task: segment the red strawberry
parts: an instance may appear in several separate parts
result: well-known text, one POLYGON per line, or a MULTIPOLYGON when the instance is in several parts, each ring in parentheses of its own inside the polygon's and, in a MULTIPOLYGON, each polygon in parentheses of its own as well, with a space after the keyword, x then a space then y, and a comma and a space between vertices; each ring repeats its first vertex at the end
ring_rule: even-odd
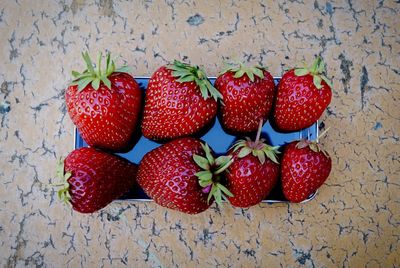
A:
POLYGON ((211 150, 207 145, 203 145, 200 140, 193 138, 180 138, 165 144, 151 151, 144 156, 139 166, 138 177, 138 182, 145 192, 149 196, 159 205, 186 213, 191 214, 199 213, 206 210, 214 199, 219 203, 222 201, 223 193, 230 195, 229 191, 220 183, 221 180, 220 175, 231 163, 231 158, 224 156, 214 159, 211 150))
POLYGON ((217 79, 214 85, 222 95, 224 100, 221 106, 221 122, 226 130, 236 133, 244 133, 256 131, 260 120, 266 121, 271 110, 274 97, 275 87, 273 78, 269 72, 258 66, 249 68, 245 67, 243 64, 229 65, 217 79))
POLYGON ((142 125, 142 132, 144 136, 150 139, 159 140, 171 139, 191 135, 196 133, 209 123, 216 116, 217 108, 217 99, 221 97, 220 93, 214 88, 208 80, 204 71, 197 66, 192 66, 176 61, 173 64, 161 67, 154 73, 149 81, 148 87, 146 91, 144 114, 142 125))
POLYGON ((318 57, 310 68, 304 68, 292 69, 284 74, 278 86, 277 96, 273 115, 276 126, 281 130, 286 131, 296 131, 310 126, 316 122, 320 117, 329 104, 332 96, 331 85, 329 81, 323 74, 325 70, 324 64, 320 57, 318 57))
POLYGON ((73 72, 75 79, 73 83, 66 91, 66 101, 69 114, 73 122, 88 145, 114 151, 120 151, 126 149, 136 128, 140 114, 142 94, 137 83, 132 76, 126 73, 128 67, 123 67, 116 69, 114 63, 110 58, 109 52, 106 58, 106 66, 105 70, 101 70, 101 53, 100 55, 97 70, 94 69, 88 53, 84 53, 83 56, 87 64, 87 68, 83 73, 73 72))
POLYGON ((64 161, 60 161, 57 170, 57 175, 64 181, 54 186, 64 186, 58 193, 59 198, 63 201, 72 204, 72 208, 77 211, 83 213, 92 213, 106 206, 111 202, 130 190, 135 182, 138 166, 124 159, 98 150, 93 148, 81 148, 73 151, 66 157, 64 161))
POLYGON ((309 141, 303 140, 301 141, 294 141, 286 146, 283 155, 281 166, 282 189, 285 196, 290 202, 300 202, 306 199, 320 187, 325 182, 329 175, 331 170, 332 164, 331 158, 329 156, 325 151, 321 150, 318 143, 309 141))
POLYGON ((260 124, 256 139, 255 141, 252 141, 248 138, 238 141, 228 153, 233 156, 233 162, 227 170, 226 177, 228 184, 228 188, 234 196, 228 198, 229 202, 234 206, 239 207, 249 207, 257 204, 267 197, 267 196, 276 184, 279 174, 279 165, 276 157, 277 149, 280 147, 273 147, 266 144, 264 139, 260 139, 260 134, 262 126, 262 120, 260 124))

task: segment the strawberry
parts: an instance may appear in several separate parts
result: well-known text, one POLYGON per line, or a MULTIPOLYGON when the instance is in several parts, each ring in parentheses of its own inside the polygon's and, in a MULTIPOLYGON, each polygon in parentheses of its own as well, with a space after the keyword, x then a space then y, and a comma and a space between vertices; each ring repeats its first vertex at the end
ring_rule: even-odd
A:
POLYGON ((292 142, 285 147, 281 164, 282 189, 285 196, 290 202, 300 202, 306 199, 313 193, 325 182, 331 172, 332 162, 330 156, 323 150, 322 150, 316 141, 301 140, 292 142))
POLYGON ((191 135, 197 133, 215 118, 217 111, 217 101, 222 95, 211 85, 204 71, 197 66, 192 66, 175 60, 174 63, 161 67, 154 73, 149 81, 146 93, 145 100, 144 115, 142 125, 142 132, 145 137, 155 140, 166 140, 191 135))
POLYGON ((280 130, 287 131, 296 131, 310 126, 318 120, 331 101, 332 93, 331 89, 332 85, 329 81, 323 74, 325 71, 325 67, 321 58, 317 57, 313 64, 310 68, 306 67, 302 68, 293 69, 285 73, 279 83, 273 116, 275 124, 280 130))
POLYGON ((101 209, 131 189, 135 182, 138 166, 122 158, 98 150, 94 148, 83 147, 73 151, 66 157, 64 161, 60 161, 57 168, 57 176, 61 178, 63 182, 53 185, 62 187, 58 192, 59 198, 63 201, 71 204, 73 209, 81 213, 91 213, 101 209))
POLYGON ((221 123, 226 130, 235 133, 245 133, 257 131, 258 123, 262 120, 266 121, 269 115, 273 102, 275 90, 275 86, 273 78, 270 73, 261 67, 256 66, 249 68, 240 63, 236 64, 229 64, 215 82, 215 86, 222 95, 224 100, 221 106, 221 123))
POLYGON ((260 139, 260 135, 262 126, 262 120, 260 123, 257 135, 256 140, 252 141, 248 138, 245 140, 239 140, 228 153, 228 154, 233 156, 233 162, 228 168, 226 173, 227 187, 234 196, 228 198, 229 202, 236 207, 249 207, 257 204, 267 197, 267 196, 276 184, 279 174, 279 164, 276 157, 277 151, 279 147, 273 147, 266 144, 264 139, 260 139))
POLYGON ((106 57, 106 67, 103 71, 101 68, 101 55, 100 53, 96 70, 94 69, 88 53, 83 53, 83 57, 87 65, 87 69, 81 73, 74 71, 72 73, 75 78, 73 82, 68 88, 65 95, 68 112, 73 122, 88 145, 113 151, 122 151, 128 147, 132 136, 137 127, 139 116, 141 109, 142 93, 137 82, 127 73, 128 69, 126 66, 116 69, 114 61, 110 60, 109 52, 106 57))
POLYGON ((214 199, 220 204, 225 194, 229 196, 232 194, 222 184, 222 179, 221 174, 232 162, 230 157, 224 156, 214 159, 213 154, 208 145, 204 144, 198 139, 186 137, 173 140, 151 151, 145 155, 140 163, 137 180, 139 184, 147 194, 159 205, 186 213, 191 214, 196 214, 204 211, 210 206, 214 199))

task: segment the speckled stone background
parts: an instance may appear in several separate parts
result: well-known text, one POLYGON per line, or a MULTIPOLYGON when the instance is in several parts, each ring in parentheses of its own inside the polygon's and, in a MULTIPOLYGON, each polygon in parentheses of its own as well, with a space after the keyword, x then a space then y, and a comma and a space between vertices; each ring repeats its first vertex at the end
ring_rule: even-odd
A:
POLYGON ((0 266, 89 267, 275 267, 400 267, 400 165, 399 161, 400 99, 400 5, 398 1, 270 1, 266 3, 255 1, 131 1, 102 0, 46 1, 2 0, 0 4, 1 89, 0 102, 0 266), (120 55, 133 69, 135 75, 149 75, 159 66, 175 58, 203 65, 210 75, 215 75, 222 66, 222 59, 235 58, 267 66, 272 74, 278 76, 286 69, 319 54, 327 61, 328 76, 333 77, 334 91, 332 103, 322 119, 322 128, 331 127, 330 133, 322 142, 331 154, 334 166, 330 178, 313 201, 300 205, 261 205, 248 209, 219 208, 215 207, 197 216, 188 216, 159 207, 152 203, 114 203, 100 212, 89 216, 76 213, 57 202, 55 192, 45 186, 54 181, 55 160, 72 150, 73 126, 66 112, 63 95, 72 69, 83 69, 80 52, 87 49, 95 56, 98 51, 108 50, 120 55))

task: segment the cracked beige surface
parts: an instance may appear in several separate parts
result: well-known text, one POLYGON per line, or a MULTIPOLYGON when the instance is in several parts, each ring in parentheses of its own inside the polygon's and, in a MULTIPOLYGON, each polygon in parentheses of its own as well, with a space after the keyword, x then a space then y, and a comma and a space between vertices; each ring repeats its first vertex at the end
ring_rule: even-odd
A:
POLYGON ((400 267, 400 174, 399 151, 400 110, 398 106, 400 95, 400 32, 400 4, 393 1, 277 1, 267 4, 250 1, 202 1, 194 2, 168 1, 164 3, 147 1, 41 1, 7 0, 0 3, 1 64, 0 69, 0 181, 0 266, 91 267, 158 267, 274 267, 278 266, 345 267, 400 267), (132 68, 135 75, 149 75, 159 66, 175 58, 203 65, 209 74, 217 74, 224 58, 235 58, 265 65, 273 75, 278 76, 286 69, 321 53, 327 64, 328 76, 333 77, 335 87, 332 103, 322 119, 325 127, 331 127, 330 133, 322 142, 333 158, 333 170, 329 179, 312 202, 300 205, 262 205, 243 210, 226 206, 220 210, 214 206, 209 211, 192 217, 158 207, 153 203, 117 202, 98 213, 87 216, 72 212, 56 201, 55 193, 45 187, 53 180, 56 159, 72 150, 73 126, 66 112, 63 96, 72 69, 82 68, 80 52, 88 48, 94 56, 97 51, 109 50, 121 55, 132 68))

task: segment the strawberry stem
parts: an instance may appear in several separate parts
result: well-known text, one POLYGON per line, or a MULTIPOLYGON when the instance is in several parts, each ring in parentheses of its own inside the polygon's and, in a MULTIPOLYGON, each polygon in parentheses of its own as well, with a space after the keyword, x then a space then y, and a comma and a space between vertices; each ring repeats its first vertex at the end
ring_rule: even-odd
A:
POLYGON ((260 139, 261 132, 263 124, 263 119, 260 119, 260 120, 256 136, 255 143, 258 143, 260 139))

